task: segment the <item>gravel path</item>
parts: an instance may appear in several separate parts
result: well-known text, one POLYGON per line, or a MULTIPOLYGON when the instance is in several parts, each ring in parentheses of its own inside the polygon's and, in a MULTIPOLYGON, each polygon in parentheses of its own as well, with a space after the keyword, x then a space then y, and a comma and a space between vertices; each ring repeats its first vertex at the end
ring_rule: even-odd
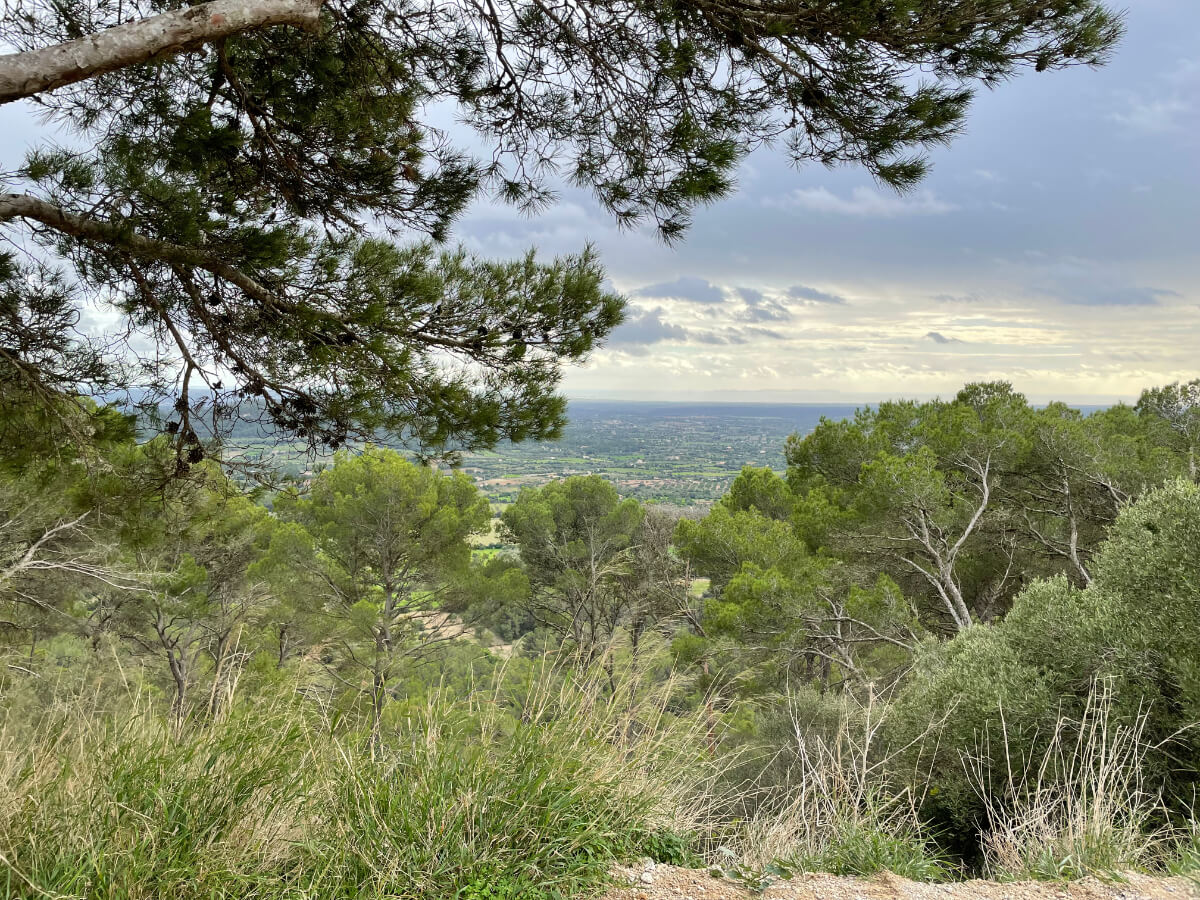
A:
POLYGON ((1103 882, 1091 879, 1070 883, 1032 882, 1007 883, 977 880, 945 884, 930 884, 914 882, 886 873, 872 878, 855 878, 824 875, 804 875, 790 881, 777 881, 762 895, 755 895, 733 881, 712 877, 706 870, 692 870, 657 864, 652 868, 621 868, 617 874, 630 882, 630 886, 613 889, 602 900, 746 900, 755 896, 778 900, 1200 900, 1200 884, 1183 878, 1153 878, 1133 874, 1121 882, 1103 882))

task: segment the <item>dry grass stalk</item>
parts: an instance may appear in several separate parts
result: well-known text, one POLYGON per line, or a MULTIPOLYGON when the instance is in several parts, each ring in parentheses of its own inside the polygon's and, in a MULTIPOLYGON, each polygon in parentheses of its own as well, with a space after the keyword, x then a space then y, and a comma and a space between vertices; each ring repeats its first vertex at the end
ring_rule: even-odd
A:
POLYGON ((989 734, 984 736, 977 754, 963 759, 973 786, 985 805, 989 826, 982 839, 986 868, 995 876, 1076 877, 1086 874, 1109 874, 1150 864, 1163 837, 1146 827, 1161 799, 1145 787, 1144 762, 1152 747, 1146 738, 1147 712, 1141 709, 1131 720, 1121 721, 1114 713, 1114 694, 1110 683, 1100 682, 1094 686, 1079 720, 1060 716, 1039 757, 1033 753, 1015 754, 1006 719, 1000 715, 1002 772, 996 773, 989 734))

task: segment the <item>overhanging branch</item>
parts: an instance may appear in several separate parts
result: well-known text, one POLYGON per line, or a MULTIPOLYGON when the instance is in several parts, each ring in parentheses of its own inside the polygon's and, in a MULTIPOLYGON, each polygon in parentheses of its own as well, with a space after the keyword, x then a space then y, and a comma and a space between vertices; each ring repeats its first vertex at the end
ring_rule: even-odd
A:
POLYGON ((235 285, 252 298, 268 305, 280 305, 280 299, 256 280, 220 258, 191 247, 151 238, 129 229, 123 225, 74 214, 34 196, 0 193, 0 222, 21 218, 40 223, 64 234, 122 249, 136 256, 203 270, 235 285))
POLYGON ((264 27, 290 25, 312 31, 318 27, 321 0, 213 0, 206 3, 119 25, 76 40, 44 48, 0 56, 0 104, 11 102, 113 71, 198 47, 235 34, 264 27))

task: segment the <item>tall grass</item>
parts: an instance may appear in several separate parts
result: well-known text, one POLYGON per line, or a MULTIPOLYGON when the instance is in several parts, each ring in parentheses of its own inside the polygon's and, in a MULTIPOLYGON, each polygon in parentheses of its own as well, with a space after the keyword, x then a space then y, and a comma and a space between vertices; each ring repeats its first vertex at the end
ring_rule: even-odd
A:
POLYGON ((989 827, 981 839, 988 874, 1000 877, 1072 878, 1090 874, 1107 875, 1152 866, 1160 856, 1166 835, 1151 826, 1160 798, 1145 787, 1145 760, 1152 748, 1146 736, 1147 713, 1143 712, 1124 722, 1114 714, 1112 687, 1102 682, 1094 685, 1079 720, 1061 716, 1038 755, 1012 753, 1005 721, 1000 717, 1000 771, 984 761, 994 758, 986 739, 978 754, 965 760, 969 775, 986 808, 989 827))
MULTIPOLYGON (((920 797, 895 777, 896 761, 879 747, 887 705, 841 699, 833 727, 808 727, 792 712, 785 783, 767 788, 724 780, 736 761, 712 750, 709 714, 671 712, 679 685, 618 678, 615 692, 602 666, 583 674, 546 663, 529 680, 498 674, 461 695, 435 690, 424 702, 404 704, 380 746, 370 743, 369 731, 325 715, 313 703, 242 704, 220 722, 172 728, 162 710, 135 698, 119 716, 79 705, 56 706, 40 729, 0 728, 0 898, 336 900, 365 897, 476 900, 542 900, 595 893, 606 881, 612 862, 646 856, 668 862, 715 863, 746 879, 804 870, 863 875, 885 870, 918 880, 944 880, 958 873, 933 847, 918 815, 920 797)), ((1143 784, 1146 716, 1119 722, 1109 694, 1099 689, 1079 721, 1060 721, 1043 754, 1032 760, 985 748, 969 761, 989 812, 990 830, 982 837, 989 873, 1005 877, 1064 877, 1150 867, 1177 850, 1176 869, 1195 869, 1200 840, 1168 839, 1151 827, 1157 799, 1143 784)))
POLYGON ((805 728, 793 713, 791 717, 791 746, 781 751, 789 755, 789 778, 782 788, 771 792, 746 824, 737 841, 743 864, 752 868, 820 872, 844 875, 868 875, 887 870, 916 880, 935 881, 951 877, 955 869, 934 848, 918 816, 918 799, 909 788, 894 786, 888 776, 893 757, 878 750, 887 708, 870 699, 858 709, 847 697, 832 733, 805 728))
POLYGON ((439 694, 397 726, 381 752, 300 707, 242 708, 221 723, 175 733, 148 707, 97 723, 84 709, 60 714, 31 742, 7 731, 0 740, 0 897, 186 898, 548 898, 586 893, 603 882, 611 860, 687 844, 680 834, 704 831, 711 807, 702 788, 713 776, 696 721, 669 716, 665 703, 670 687, 646 692, 632 708, 627 695, 606 693, 599 677, 554 678, 547 669, 523 695, 514 696, 497 683, 460 701, 439 694))

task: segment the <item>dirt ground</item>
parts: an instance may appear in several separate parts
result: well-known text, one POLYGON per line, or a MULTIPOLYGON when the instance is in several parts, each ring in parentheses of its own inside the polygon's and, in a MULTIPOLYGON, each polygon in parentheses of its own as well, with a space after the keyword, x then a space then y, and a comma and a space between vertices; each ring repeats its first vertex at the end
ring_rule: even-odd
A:
POLYGON ((712 877, 706 870, 692 870, 663 865, 643 866, 618 870, 618 876, 630 882, 630 886, 617 888, 605 895, 604 900, 744 900, 757 896, 782 900, 1195 900, 1200 897, 1200 886, 1195 882, 1181 878, 1154 878, 1132 875, 1120 882, 1103 882, 1091 879, 1070 883, 1031 882, 1009 883, 978 880, 945 884, 916 883, 887 873, 870 878, 855 878, 824 875, 804 875, 790 881, 777 881, 762 894, 756 895, 733 881, 712 877))

